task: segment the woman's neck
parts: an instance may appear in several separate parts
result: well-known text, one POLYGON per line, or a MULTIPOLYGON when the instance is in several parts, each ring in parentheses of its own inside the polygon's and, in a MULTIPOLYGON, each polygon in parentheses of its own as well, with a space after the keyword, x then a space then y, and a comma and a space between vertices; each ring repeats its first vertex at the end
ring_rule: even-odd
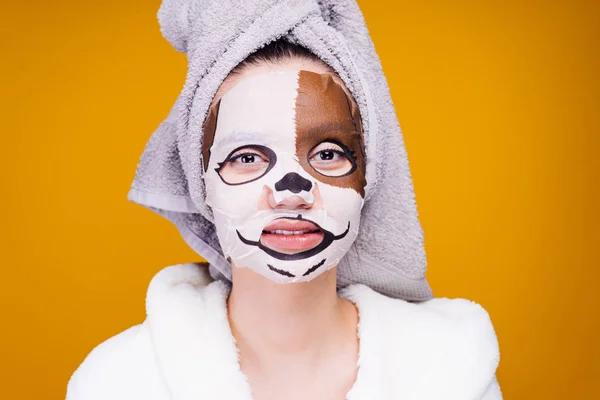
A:
POLYGON ((337 296, 336 287, 336 268, 331 269, 309 282, 288 284, 276 284, 247 268, 238 268, 233 266, 232 289, 228 301, 228 315, 231 328, 243 360, 256 365, 290 357, 302 358, 307 362, 315 362, 344 350, 351 346, 357 346, 357 311, 353 304, 337 296))

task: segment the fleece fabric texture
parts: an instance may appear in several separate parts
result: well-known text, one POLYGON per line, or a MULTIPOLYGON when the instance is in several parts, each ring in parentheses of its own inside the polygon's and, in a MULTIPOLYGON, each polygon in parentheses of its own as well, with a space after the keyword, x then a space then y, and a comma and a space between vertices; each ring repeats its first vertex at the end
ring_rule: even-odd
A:
MULTIPOLYGON (((68 385, 67 400, 252 400, 249 382, 240 368, 237 349, 228 323, 226 303, 230 286, 221 281, 212 281, 205 266, 187 264, 167 268, 157 274, 150 285, 146 299, 147 317, 143 324, 130 328, 95 348, 73 375, 68 385)), ((356 304, 359 314, 358 330, 360 339, 358 374, 354 385, 347 395, 347 400, 501 400, 502 396, 494 374, 499 361, 497 340, 487 312, 477 304, 461 299, 435 299, 419 303, 413 303, 384 296, 361 284, 353 284, 343 289, 339 294, 356 304)))
POLYGON ((170 114, 151 137, 142 156, 128 198, 166 217, 175 224, 188 244, 211 264, 211 276, 220 279, 231 279, 231 267, 223 255, 216 235, 211 211, 205 202, 201 148, 203 123, 213 97, 221 83, 235 66, 254 51, 277 39, 283 38, 308 48, 328 64, 340 75, 359 105, 363 123, 367 165, 367 187, 360 231, 356 241, 338 267, 339 287, 360 283, 388 296, 413 301, 425 301, 433 296, 425 277, 426 262, 422 230, 418 219, 411 177, 403 139, 382 68, 359 8, 354 0, 164 0, 158 14, 162 32, 176 49, 188 55, 188 71, 185 85, 170 114))

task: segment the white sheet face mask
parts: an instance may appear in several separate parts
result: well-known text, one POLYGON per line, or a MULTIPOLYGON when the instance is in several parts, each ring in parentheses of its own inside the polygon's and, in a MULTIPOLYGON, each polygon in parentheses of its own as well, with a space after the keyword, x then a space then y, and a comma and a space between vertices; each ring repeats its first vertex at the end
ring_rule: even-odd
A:
POLYGON ((356 106, 330 75, 293 70, 264 73, 246 78, 238 83, 212 108, 205 125, 205 180, 208 205, 212 208, 218 237, 224 254, 239 267, 246 267, 278 283, 309 281, 339 263, 357 237, 366 181, 364 177, 365 163, 362 147, 360 118, 356 106))

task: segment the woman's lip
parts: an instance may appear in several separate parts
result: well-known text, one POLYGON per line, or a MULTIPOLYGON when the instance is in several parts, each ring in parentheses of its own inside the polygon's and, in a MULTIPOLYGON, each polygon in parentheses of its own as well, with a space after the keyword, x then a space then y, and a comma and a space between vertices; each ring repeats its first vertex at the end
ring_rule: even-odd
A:
POLYGON ((320 244, 324 238, 324 233, 319 230, 317 231, 313 230, 310 233, 290 234, 267 233, 263 231, 260 238, 261 245, 281 253, 292 254, 312 249, 320 244))
POLYGON ((261 244, 266 247, 281 253, 292 254, 312 249, 320 244, 324 238, 324 232, 314 223, 310 221, 301 219, 280 218, 271 222, 265 226, 261 235, 260 240, 261 244))
POLYGON ((268 224, 263 228, 263 232, 286 231, 290 232, 309 231, 320 231, 319 227, 311 221, 294 219, 284 218, 280 218, 273 221, 268 224))

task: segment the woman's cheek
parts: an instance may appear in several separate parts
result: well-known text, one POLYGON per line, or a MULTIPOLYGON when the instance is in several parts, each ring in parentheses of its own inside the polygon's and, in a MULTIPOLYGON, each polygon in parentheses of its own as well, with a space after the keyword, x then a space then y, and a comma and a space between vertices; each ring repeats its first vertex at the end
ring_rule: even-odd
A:
POLYGON ((256 212, 263 185, 262 179, 248 183, 237 185, 229 185, 222 181, 217 172, 213 170, 208 171, 205 176, 206 196, 206 202, 213 210, 232 218, 244 218, 249 216, 256 212))
POLYGON ((327 184, 318 182, 319 189, 323 200, 323 207, 331 218, 336 219, 348 219, 355 214, 360 213, 364 200, 354 189, 348 188, 342 188, 327 184))

